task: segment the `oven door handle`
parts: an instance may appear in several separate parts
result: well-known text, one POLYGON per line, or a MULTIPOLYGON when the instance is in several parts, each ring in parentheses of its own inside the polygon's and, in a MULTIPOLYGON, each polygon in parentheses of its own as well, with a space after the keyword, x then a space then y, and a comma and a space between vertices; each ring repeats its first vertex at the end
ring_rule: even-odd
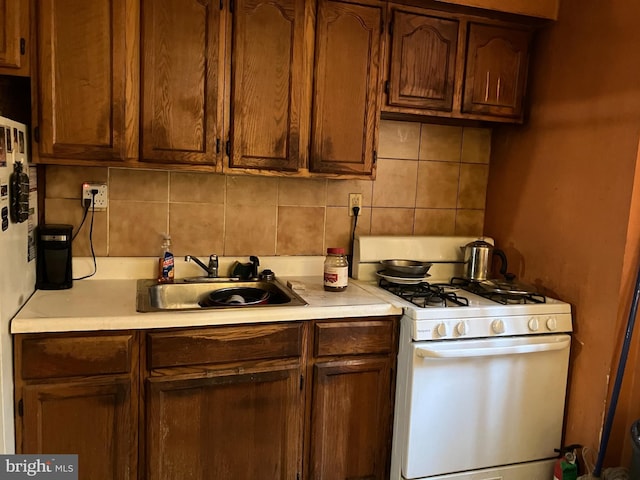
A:
POLYGON ((417 356, 423 358, 465 358, 491 356, 509 355, 531 353, 554 351, 562 350, 569 347, 570 341, 570 336, 555 342, 526 344, 505 346, 494 346, 475 348, 465 348, 463 347, 451 349, 439 349, 436 347, 429 348, 423 347, 417 347, 415 350, 417 356))

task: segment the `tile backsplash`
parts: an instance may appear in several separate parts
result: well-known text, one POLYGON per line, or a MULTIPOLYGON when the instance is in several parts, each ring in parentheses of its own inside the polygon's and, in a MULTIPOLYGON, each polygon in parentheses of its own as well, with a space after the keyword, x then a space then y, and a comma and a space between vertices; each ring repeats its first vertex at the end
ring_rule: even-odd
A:
POLYGON ((46 166, 45 223, 72 223, 75 232, 82 219, 83 210, 80 202, 81 184, 86 181, 108 183, 108 211, 95 212, 92 223, 90 212, 73 245, 74 256, 91 255, 89 236, 91 232, 95 254, 99 256, 153 256, 158 255, 163 232, 171 234, 175 255, 207 256, 212 253, 228 256, 269 255, 323 255, 328 246, 343 246, 349 250, 353 218, 348 216, 348 193, 362 193, 363 207, 357 223, 357 234, 434 235, 482 235, 491 141, 491 129, 448 126, 382 120, 380 125, 377 173, 376 180, 341 180, 251 176, 119 168, 46 166))

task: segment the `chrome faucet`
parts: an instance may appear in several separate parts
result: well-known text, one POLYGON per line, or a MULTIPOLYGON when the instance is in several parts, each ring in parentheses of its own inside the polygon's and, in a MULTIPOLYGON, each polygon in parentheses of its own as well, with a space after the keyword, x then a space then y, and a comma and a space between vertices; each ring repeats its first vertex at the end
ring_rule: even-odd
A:
POLYGON ((218 257, 215 253, 209 256, 209 261, 207 266, 201 261, 197 257, 189 255, 185 256, 185 261, 188 262, 192 261, 197 264, 207 272, 207 278, 214 278, 218 276, 218 257))

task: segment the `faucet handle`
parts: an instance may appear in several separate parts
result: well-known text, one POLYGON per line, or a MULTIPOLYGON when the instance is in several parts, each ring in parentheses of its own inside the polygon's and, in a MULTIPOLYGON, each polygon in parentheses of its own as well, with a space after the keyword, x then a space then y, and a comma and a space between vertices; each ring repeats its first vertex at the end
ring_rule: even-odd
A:
POLYGON ((249 258, 252 265, 252 278, 257 278, 258 276, 258 268, 260 264, 259 259, 257 256, 251 256, 249 258))
POLYGON ((211 254, 209 258, 208 272, 210 277, 217 277, 218 275, 218 256, 215 254, 211 254))

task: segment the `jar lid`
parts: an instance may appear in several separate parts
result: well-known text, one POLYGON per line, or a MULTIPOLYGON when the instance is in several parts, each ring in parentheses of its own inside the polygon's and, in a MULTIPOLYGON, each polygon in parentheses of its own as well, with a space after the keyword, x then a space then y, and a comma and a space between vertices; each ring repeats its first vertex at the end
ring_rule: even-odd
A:
POLYGON ((327 253, 330 254, 345 254, 345 249, 341 247, 333 247, 331 248, 327 248, 327 253))

